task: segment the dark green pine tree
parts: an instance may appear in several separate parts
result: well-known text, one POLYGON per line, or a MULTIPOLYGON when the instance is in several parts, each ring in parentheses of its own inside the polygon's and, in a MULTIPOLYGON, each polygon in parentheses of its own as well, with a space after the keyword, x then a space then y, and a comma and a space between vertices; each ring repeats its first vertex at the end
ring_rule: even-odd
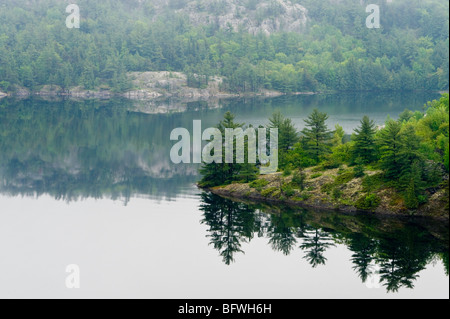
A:
POLYGON ((236 176, 236 180, 240 182, 247 183, 251 182, 257 179, 258 173, 259 171, 255 164, 246 162, 248 163, 240 164, 240 168, 239 172, 236 176))
POLYGON ((402 175, 407 175, 411 173, 413 166, 414 162, 423 162, 424 158, 420 151, 420 144, 421 140, 419 136, 416 134, 414 126, 410 125, 406 125, 402 131, 402 146, 399 154, 402 171, 402 175))
POLYGON ((217 127, 222 133, 222 163, 218 163, 204 164, 200 170, 202 178, 199 184, 202 187, 211 187, 228 184, 236 181, 249 182, 255 180, 257 176, 257 171, 256 164, 248 163, 248 143, 246 142, 244 147, 246 148, 245 155, 246 163, 242 164, 240 163, 236 163, 236 147, 235 142, 233 147, 234 159, 233 163, 225 163, 225 129, 230 129, 243 128, 245 124, 237 123, 235 121, 235 115, 228 111, 224 116, 224 119, 219 123, 217 127))
POLYGON ((269 124, 267 125, 267 129, 278 129, 278 145, 279 169, 285 169, 289 164, 288 153, 299 140, 299 135, 291 119, 285 117, 278 111, 272 114, 272 116, 269 120, 269 124))
POLYGON ((268 128, 274 128, 278 129, 278 134, 279 150, 283 152, 287 151, 297 143, 299 138, 298 133, 291 119, 284 117, 279 111, 274 113, 269 120, 268 128))
POLYGON ((381 157, 380 161, 381 167, 384 171, 385 177, 390 180, 396 180, 400 177, 402 172, 401 161, 401 154, 403 146, 403 143, 401 131, 401 123, 391 120, 387 122, 387 123, 385 128, 380 132, 378 141, 380 149, 381 157))
POLYGON ((226 179, 226 175, 223 163, 212 163, 208 164, 204 164, 199 171, 203 178, 199 181, 198 186, 207 188, 209 187, 213 187, 225 184, 226 179))
POLYGON ((321 113, 316 108, 310 116, 305 120, 306 128, 302 130, 304 148, 307 154, 317 163, 319 162, 323 155, 325 155, 331 152, 331 149, 333 134, 328 128, 326 124, 326 120, 328 119, 328 115, 325 113, 321 113))
POLYGON ((374 121, 370 120, 368 116, 364 116, 361 122, 361 126, 355 130, 354 142, 354 146, 352 154, 354 159, 360 158, 363 164, 368 164, 376 160, 376 156, 377 150, 375 139, 376 127, 374 121))
POLYGON ((405 196, 404 194, 405 202, 405 206, 409 209, 413 210, 418 208, 421 203, 419 197, 423 193, 424 189, 424 184, 422 176, 422 169, 419 161, 417 161, 412 164, 410 171, 401 178, 401 182, 405 188, 405 196))
POLYGON ((356 178, 360 178, 365 176, 365 168, 363 164, 363 160, 361 158, 357 158, 356 161, 356 165, 353 170, 354 174, 354 175, 356 178))

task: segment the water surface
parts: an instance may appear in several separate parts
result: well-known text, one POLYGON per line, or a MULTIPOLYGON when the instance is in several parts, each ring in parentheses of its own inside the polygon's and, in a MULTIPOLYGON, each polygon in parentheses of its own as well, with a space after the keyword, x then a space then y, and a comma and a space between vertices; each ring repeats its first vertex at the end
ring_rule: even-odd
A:
POLYGON ((408 94, 400 95, 345 94, 339 95, 283 97, 272 99, 241 99, 220 101, 221 108, 210 109, 207 102, 193 102, 184 105, 185 113, 145 114, 128 100, 85 102, 0 99, 0 230, 0 297, 77 298, 119 297, 130 298, 448 298, 448 224, 421 220, 381 219, 366 215, 354 216, 238 203, 200 192, 194 185, 199 178, 196 165, 173 165, 169 158, 171 130, 177 127, 191 129, 193 120, 201 119, 204 128, 214 126, 228 110, 236 114, 238 121, 255 125, 267 123, 267 118, 277 109, 292 118, 299 129, 303 128, 303 120, 315 107, 330 114, 329 126, 340 123, 349 134, 365 113, 381 125, 389 115, 394 118, 406 108, 419 111, 427 100, 438 98, 438 94, 408 94), (66 265, 77 264, 81 271, 81 289, 66 289, 66 265))

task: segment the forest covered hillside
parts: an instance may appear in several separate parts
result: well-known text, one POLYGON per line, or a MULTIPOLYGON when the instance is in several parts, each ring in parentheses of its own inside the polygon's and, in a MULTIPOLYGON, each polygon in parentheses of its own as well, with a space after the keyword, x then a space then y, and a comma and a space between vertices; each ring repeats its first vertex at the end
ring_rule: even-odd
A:
POLYGON ((449 28, 448 0, 421 0, 369 1, 380 6, 380 29, 370 29, 366 27, 368 1, 334 0, 315 1, 311 0, 196 0, 142 0, 68 1, 46 0, 0 0, 0 91, 7 92, 39 91, 45 85, 56 85, 65 90, 75 87, 91 90, 95 89, 125 92, 136 89, 129 73, 155 71, 183 72, 187 78, 187 86, 194 88, 208 88, 210 79, 217 76, 224 77, 220 90, 235 93, 269 90, 284 92, 388 90, 448 90, 449 66, 449 28), (66 6, 75 2, 80 8, 80 28, 66 28, 66 6))

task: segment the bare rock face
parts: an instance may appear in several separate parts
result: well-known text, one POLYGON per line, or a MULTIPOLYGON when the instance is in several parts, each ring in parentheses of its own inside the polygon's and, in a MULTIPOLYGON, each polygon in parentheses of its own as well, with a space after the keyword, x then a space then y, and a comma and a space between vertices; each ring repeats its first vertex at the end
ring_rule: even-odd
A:
POLYGON ((232 31, 245 30, 254 35, 261 34, 269 35, 276 32, 302 32, 306 26, 307 20, 307 9, 299 4, 295 4, 287 0, 198 0, 194 1, 173 0, 166 2, 160 2, 161 7, 168 6, 174 8, 177 13, 187 15, 193 24, 198 25, 214 25, 222 29, 232 31), (174 6, 174 2, 178 4, 174 6))
POLYGON ((161 72, 133 72, 129 74, 132 80, 133 85, 136 89, 125 93, 124 96, 134 100, 145 100, 161 98, 169 98, 173 97, 192 100, 216 97, 228 97, 232 94, 227 94, 220 91, 220 86, 223 80, 221 77, 210 77, 207 87, 201 88, 190 88, 187 84, 187 77, 184 73, 178 72, 171 72, 163 71, 161 72))

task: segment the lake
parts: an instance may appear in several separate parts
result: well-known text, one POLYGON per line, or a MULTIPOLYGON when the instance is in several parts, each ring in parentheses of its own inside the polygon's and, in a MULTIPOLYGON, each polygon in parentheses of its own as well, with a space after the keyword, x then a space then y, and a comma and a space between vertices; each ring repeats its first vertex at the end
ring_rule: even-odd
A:
POLYGON ((315 108, 330 115, 328 123, 331 129, 338 122, 349 135, 365 114, 381 125, 388 116, 395 118, 406 108, 420 111, 428 100, 439 98, 436 93, 380 94, 349 94, 285 96, 270 99, 250 98, 182 103, 175 101, 152 103, 123 100, 91 101, 50 101, 34 99, 17 100, 8 98, 0 100, 0 270, 0 298, 288 298, 449 298, 448 263, 448 224, 431 220, 381 218, 364 214, 351 215, 233 202, 201 191, 194 185, 199 178, 197 165, 176 165, 170 162, 169 152, 174 143, 170 139, 170 132, 178 126, 192 131, 193 120, 202 120, 203 129, 216 125, 226 111, 235 113, 239 122, 255 125, 265 124, 272 113, 277 110, 293 120, 299 130, 303 128, 303 119, 315 108), (68 289, 69 265, 76 265, 80 288, 68 289))

